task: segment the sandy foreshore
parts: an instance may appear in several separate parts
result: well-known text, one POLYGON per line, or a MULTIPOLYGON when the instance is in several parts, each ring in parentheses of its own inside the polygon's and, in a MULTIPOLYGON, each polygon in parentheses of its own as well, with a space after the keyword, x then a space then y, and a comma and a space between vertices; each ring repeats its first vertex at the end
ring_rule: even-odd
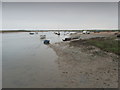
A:
POLYGON ((73 43, 70 43, 70 41, 66 42, 63 42, 52 44, 49 46, 55 51, 58 56, 58 60, 56 61, 59 67, 60 73, 61 71, 61 76, 62 76, 66 77, 64 79, 66 80, 63 80, 67 83, 65 87, 70 88, 118 88, 118 56, 115 54, 103 51, 96 47, 88 45, 87 46, 81 43, 79 46, 77 46, 73 43))

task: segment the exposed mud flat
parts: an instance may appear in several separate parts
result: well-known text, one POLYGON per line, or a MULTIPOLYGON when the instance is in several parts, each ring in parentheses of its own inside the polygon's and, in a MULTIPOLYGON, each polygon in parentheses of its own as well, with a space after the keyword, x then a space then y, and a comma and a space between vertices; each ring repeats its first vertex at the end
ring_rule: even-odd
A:
POLYGON ((57 53, 58 57, 57 64, 58 62, 59 69, 61 72, 63 77, 65 77, 65 82, 67 83, 65 87, 74 88, 117 88, 118 86, 118 56, 112 53, 105 52, 101 50, 100 49, 93 46, 86 46, 83 44, 77 46, 73 43, 72 45, 70 42, 61 42, 59 43, 51 44, 50 47, 57 53))

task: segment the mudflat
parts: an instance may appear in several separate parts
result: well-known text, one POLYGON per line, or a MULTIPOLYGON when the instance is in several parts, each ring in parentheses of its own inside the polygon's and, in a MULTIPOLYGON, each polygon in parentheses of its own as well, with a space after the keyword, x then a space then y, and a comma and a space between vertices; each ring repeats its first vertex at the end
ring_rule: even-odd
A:
POLYGON ((113 53, 107 52, 104 51, 94 46, 90 45, 85 45, 85 43, 81 40, 82 41, 78 40, 80 41, 71 42, 71 41, 55 43, 56 44, 51 44, 50 47, 55 51, 58 56, 58 60, 57 61, 59 68, 59 69, 64 77, 65 77, 65 82, 68 84, 64 87, 77 88, 118 88, 118 62, 119 56, 113 53))

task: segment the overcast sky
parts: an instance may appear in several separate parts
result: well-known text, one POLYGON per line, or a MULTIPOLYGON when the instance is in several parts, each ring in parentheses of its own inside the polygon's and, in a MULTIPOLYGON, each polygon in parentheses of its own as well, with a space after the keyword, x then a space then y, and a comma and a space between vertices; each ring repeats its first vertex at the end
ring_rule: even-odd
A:
POLYGON ((44 29, 117 29, 118 27, 118 3, 116 2, 93 2, 89 3, 91 2, 56 2, 58 3, 52 2, 29 2, 3 2, 2 6, 3 16, 2 18, 3 20, 2 25, 3 23, 3 29, 44 29))
POLYGON ((2 0, 2 2, 119 2, 119 0, 2 0))

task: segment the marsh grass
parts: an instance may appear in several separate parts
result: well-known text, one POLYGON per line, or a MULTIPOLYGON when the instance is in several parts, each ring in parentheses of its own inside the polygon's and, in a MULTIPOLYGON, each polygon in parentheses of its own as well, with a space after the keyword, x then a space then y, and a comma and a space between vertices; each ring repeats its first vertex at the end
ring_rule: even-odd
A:
POLYGON ((114 37, 100 37, 83 40, 73 41, 70 42, 70 46, 77 46, 77 47, 81 46, 81 45, 86 47, 86 51, 87 50, 89 49, 87 47, 91 46, 89 45, 97 47, 104 51, 109 52, 116 53, 114 54, 120 55, 120 40, 115 40, 118 39, 115 35, 114 37))
POLYGON ((116 37, 111 37, 107 38, 99 38, 89 39, 85 42, 87 42, 87 44, 93 45, 103 50, 108 52, 112 52, 116 54, 120 55, 120 40, 116 40, 115 41, 116 37))

